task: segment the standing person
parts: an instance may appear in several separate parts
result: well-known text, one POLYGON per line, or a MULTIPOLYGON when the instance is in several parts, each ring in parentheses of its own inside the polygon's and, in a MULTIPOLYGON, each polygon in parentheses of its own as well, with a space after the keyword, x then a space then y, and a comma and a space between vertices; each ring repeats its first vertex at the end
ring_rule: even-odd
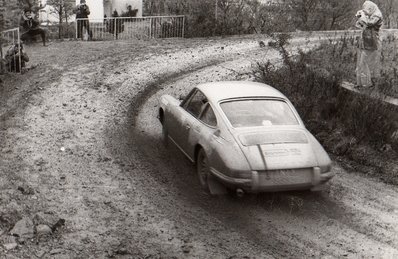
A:
POLYGON ((127 12, 124 13, 123 12, 122 17, 136 17, 137 15, 138 9, 132 9, 132 7, 133 6, 129 5, 127 7, 127 12))
POLYGON ((43 46, 46 46, 46 31, 39 26, 40 24, 39 22, 33 14, 31 10, 32 9, 26 8, 28 9, 24 9, 24 11, 21 17, 20 21, 20 25, 22 33, 21 38, 22 41, 28 40, 34 38, 34 36, 39 35, 40 35, 43 43, 43 46))
POLYGON ((77 37, 83 39, 83 29, 84 27, 87 31, 89 35, 89 39, 90 38, 92 37, 91 32, 89 27, 89 23, 88 16, 90 14, 90 10, 88 5, 86 4, 86 0, 80 0, 80 4, 78 4, 74 10, 74 12, 76 15, 76 19, 85 19, 83 20, 78 20, 77 23, 77 37))
POLYGON ((29 62, 29 58, 27 54, 23 51, 23 46, 21 42, 20 44, 16 44, 12 46, 11 47, 7 52, 5 57, 7 70, 10 72, 21 72, 21 69, 24 70, 26 66, 26 62, 29 62))
POLYGON ((360 40, 358 46, 357 65, 356 69, 357 87, 374 87, 375 79, 380 76, 380 64, 381 46, 382 44, 380 36, 380 29, 383 24, 383 17, 381 12, 377 5, 371 1, 365 1, 363 5, 362 10, 357 13, 358 20, 356 26, 362 29, 360 40))

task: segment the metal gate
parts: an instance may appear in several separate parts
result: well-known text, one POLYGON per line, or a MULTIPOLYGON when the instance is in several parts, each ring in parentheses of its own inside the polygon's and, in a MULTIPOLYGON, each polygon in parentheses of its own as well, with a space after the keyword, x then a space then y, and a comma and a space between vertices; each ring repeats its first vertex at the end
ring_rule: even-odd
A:
POLYGON ((1 57, 1 67, 2 73, 7 72, 17 72, 21 74, 24 61, 22 55, 22 45, 20 39, 20 33, 19 28, 16 28, 7 30, 1 32, 1 40, 0 38, 1 47, 0 51, 1 57))
POLYGON ((90 19, 76 19, 76 37, 85 40, 105 40, 128 39, 162 38, 184 38, 184 30, 185 16, 154 16, 152 17, 144 17, 140 18, 132 17, 119 17, 105 18, 100 20, 90 19))

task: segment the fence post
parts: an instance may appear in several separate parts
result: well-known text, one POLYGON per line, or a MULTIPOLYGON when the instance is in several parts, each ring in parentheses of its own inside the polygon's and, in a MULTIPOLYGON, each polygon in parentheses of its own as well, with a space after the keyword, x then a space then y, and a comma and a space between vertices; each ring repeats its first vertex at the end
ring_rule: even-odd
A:
POLYGON ((150 23, 149 24, 149 37, 151 40, 152 36, 152 26, 153 20, 151 16, 149 19, 150 23))
POLYGON ((183 25, 182 23, 182 38, 186 37, 185 36, 185 16, 181 17, 183 18, 182 21, 183 25))
POLYGON ((21 74, 22 72, 22 59, 21 54, 22 56, 21 48, 20 33, 19 28, 17 28, 17 36, 18 48, 18 52, 19 56, 18 54, 19 62, 19 70, 21 74))
POLYGON ((115 16, 114 21, 114 38, 116 41, 117 37, 117 19, 115 16))

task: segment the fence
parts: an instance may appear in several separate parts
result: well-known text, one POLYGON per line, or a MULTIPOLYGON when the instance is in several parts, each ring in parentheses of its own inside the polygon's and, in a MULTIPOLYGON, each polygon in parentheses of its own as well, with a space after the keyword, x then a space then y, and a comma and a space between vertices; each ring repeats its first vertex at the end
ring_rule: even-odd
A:
POLYGON ((20 33, 19 28, 14 28, 16 29, 11 29, 1 32, 1 37, 0 41, 1 49, 0 47, 1 61, 1 73, 7 72, 18 72, 18 73, 22 72, 23 63, 25 62, 25 58, 22 51, 22 45, 20 39, 20 33))
POLYGON ((153 17, 145 17, 141 18, 131 17, 119 17, 105 18, 101 20, 85 19, 77 19, 76 24, 76 38, 96 40, 134 39, 157 38, 177 38, 175 37, 184 38, 184 30, 185 16, 155 16, 153 17))

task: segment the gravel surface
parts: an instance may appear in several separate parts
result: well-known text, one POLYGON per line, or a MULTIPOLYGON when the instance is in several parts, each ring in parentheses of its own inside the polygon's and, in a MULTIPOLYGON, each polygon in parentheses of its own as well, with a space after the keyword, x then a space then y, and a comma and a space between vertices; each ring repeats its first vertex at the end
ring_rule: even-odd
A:
MULTIPOLYGON (((159 97, 165 93, 177 96, 186 93, 199 82, 227 80, 251 80, 250 72, 256 61, 279 61, 278 54, 266 47, 261 49, 257 41, 266 39, 257 37, 246 37, 119 42, 67 42, 55 43, 46 48, 36 45, 26 47, 32 61, 32 69, 25 74, 9 76, 0 90, 0 255, 11 258, 298 258, 306 257, 391 258, 398 256, 398 188, 352 172, 345 172, 336 161, 333 169, 338 174, 321 193, 300 192, 270 193, 251 195, 238 199, 227 196, 211 197, 202 192, 193 167, 175 147, 165 148, 161 145, 161 127, 156 117, 159 97), (34 238, 11 237, 10 232, 17 222, 31 222, 35 225, 34 238), (48 231, 47 225, 51 227, 51 234, 39 235, 48 231)), ((302 38, 294 40, 292 48, 308 46, 308 39, 302 38)))

